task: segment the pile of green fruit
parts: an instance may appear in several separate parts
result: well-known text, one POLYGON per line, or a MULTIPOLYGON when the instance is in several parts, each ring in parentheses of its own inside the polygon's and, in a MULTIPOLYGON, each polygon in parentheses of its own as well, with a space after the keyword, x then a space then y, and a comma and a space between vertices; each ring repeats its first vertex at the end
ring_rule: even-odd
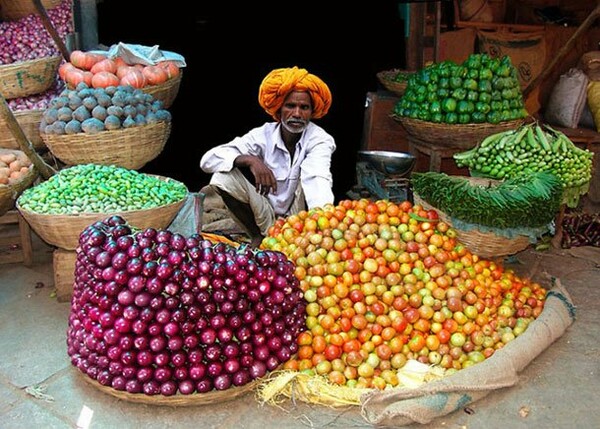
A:
POLYGON ((592 173, 592 165, 593 153, 586 149, 579 148, 563 133, 548 126, 537 123, 529 123, 521 126, 517 129, 493 134, 487 137, 473 149, 455 154, 454 159, 458 167, 468 167, 472 176, 487 177, 495 179, 508 179, 521 175, 526 172, 549 172, 554 174, 559 178, 563 188, 563 202, 572 207, 577 205, 579 196, 588 191, 592 173))
POLYGON ((394 107, 393 115, 437 123, 456 124, 487 123, 495 124, 506 121, 521 119, 528 116, 517 76, 517 72, 509 57, 493 58, 486 54, 471 54, 461 65, 449 60, 427 66, 409 77, 407 87, 403 96, 394 107))
POLYGON ((92 88, 81 82, 75 89, 65 89, 56 97, 51 100, 48 108, 43 112, 40 127, 40 133, 61 135, 68 134, 77 134, 82 132, 92 134, 100 132, 140 126, 161 121, 171 122, 171 115, 169 111, 163 108, 163 103, 140 89, 136 89, 130 86, 112 86, 104 88, 92 88))

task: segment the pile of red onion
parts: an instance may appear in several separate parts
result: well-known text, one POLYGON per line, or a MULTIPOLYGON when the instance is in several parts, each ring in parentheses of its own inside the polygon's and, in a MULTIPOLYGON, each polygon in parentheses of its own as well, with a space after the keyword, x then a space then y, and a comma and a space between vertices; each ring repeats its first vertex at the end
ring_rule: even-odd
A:
POLYGON ((297 336, 305 327, 305 301, 294 273, 295 265, 281 252, 211 242, 196 234, 188 237, 167 230, 148 228, 135 233, 121 216, 111 216, 103 221, 92 224, 82 232, 77 253, 74 288, 67 333, 67 350, 73 365, 103 386, 110 386, 116 390, 149 395, 165 395, 203 393, 244 385, 272 371, 288 360, 297 350, 297 336))
MULTIPOLYGON (((41 18, 38 14, 31 14, 18 20, 0 22, 0 65, 46 57, 60 55, 60 51, 43 24, 41 18)), ((72 8, 72 0, 64 0, 60 5, 47 11, 49 18, 61 39, 65 42, 67 34, 73 33, 72 8)))

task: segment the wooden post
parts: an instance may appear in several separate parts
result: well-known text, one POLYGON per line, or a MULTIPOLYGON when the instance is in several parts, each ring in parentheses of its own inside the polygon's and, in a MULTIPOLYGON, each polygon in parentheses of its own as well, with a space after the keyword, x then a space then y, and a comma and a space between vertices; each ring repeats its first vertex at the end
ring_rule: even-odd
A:
POLYGON ((0 118, 5 121, 7 126, 15 138, 20 148, 28 157, 44 179, 47 179, 57 172, 43 160, 35 150, 20 126, 13 114, 4 97, 0 94, 1 101, 0 104, 0 118))

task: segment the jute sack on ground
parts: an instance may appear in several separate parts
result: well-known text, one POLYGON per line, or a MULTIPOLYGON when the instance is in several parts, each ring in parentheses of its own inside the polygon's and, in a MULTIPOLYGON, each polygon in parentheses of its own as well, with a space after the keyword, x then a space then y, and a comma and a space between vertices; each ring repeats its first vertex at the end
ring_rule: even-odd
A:
POLYGON ((518 70, 518 78, 521 88, 523 89, 540 74, 543 69, 546 59, 546 46, 543 31, 513 32, 507 29, 478 31, 479 51, 487 54, 494 58, 501 57, 505 55, 509 56, 513 65, 518 70))
POLYGON ((394 389, 383 391, 371 391, 361 396, 361 413, 368 422, 377 426, 399 426, 415 423, 428 423, 434 419, 458 410, 484 397, 496 389, 512 386, 518 382, 518 374, 537 356, 563 334, 575 319, 575 310, 568 292, 555 279, 555 283, 548 293, 544 309, 538 318, 530 324, 525 332, 484 361, 471 367, 461 370, 452 375, 423 385, 413 389, 394 389))

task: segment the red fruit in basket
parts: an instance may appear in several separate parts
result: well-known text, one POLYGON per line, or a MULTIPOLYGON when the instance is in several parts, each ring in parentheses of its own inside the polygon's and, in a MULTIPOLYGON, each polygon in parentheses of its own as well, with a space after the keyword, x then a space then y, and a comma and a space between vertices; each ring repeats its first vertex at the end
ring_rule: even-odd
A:
POLYGON ((142 71, 138 69, 134 68, 134 69, 128 71, 120 80, 120 85, 127 86, 131 86, 134 88, 142 88, 147 85, 147 80, 142 71))
POLYGON ((116 74, 117 70, 117 66, 116 64, 112 59, 106 58, 94 64, 90 70, 93 74, 95 74, 102 71, 106 71, 112 73, 112 74, 116 74))
POLYGON ((147 80, 148 85, 157 85, 163 83, 168 80, 169 76, 166 69, 159 66, 146 66, 142 71, 147 80))
POLYGON ((168 79, 171 79, 176 77, 180 75, 180 70, 176 63, 173 61, 163 61, 158 63, 158 66, 164 69, 167 73, 168 79))
POLYGON ((105 88, 109 86, 119 86, 119 78, 115 74, 108 71, 101 71, 94 74, 91 81, 91 86, 95 88, 105 88))
POLYGON ((104 59, 105 57, 101 55, 87 52, 84 52, 80 50, 74 50, 70 55, 70 62, 76 67, 83 70, 89 70, 98 62, 104 59))

